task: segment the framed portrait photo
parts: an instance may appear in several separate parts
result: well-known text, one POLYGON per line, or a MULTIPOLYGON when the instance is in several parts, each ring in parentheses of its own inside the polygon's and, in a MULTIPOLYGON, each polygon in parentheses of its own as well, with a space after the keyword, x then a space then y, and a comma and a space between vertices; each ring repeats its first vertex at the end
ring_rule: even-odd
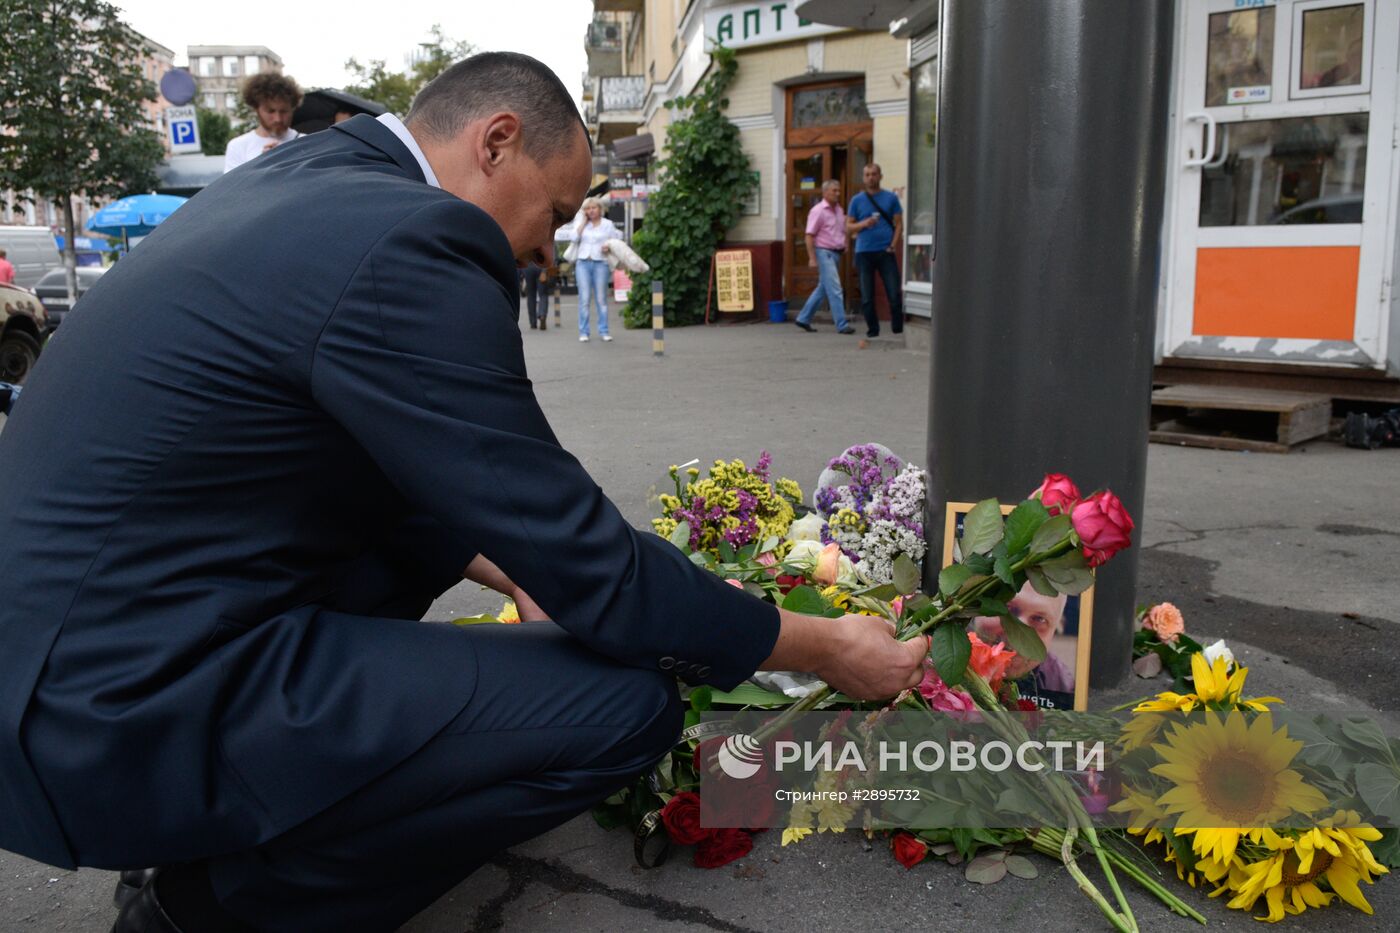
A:
MULTIPOLYGON (((1046 643, 1046 659, 1013 678, 1021 695, 1045 708, 1085 710, 1087 705, 1094 588, 1077 595, 1045 597, 1027 583, 1007 604, 1014 615, 1034 630, 1046 643)), ((948 502, 945 511, 944 542, 941 567, 946 567, 962 559, 956 547, 963 530, 963 520, 976 504, 971 502, 948 502)), ((989 643, 1003 640, 1001 620, 996 617, 977 617, 967 628, 989 643)), ((1004 504, 1000 507, 1004 517, 1016 506, 1004 504)))

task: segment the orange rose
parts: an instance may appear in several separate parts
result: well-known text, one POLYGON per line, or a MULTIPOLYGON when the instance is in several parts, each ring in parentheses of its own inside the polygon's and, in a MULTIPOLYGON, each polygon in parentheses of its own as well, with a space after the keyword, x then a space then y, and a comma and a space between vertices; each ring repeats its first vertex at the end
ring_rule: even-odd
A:
POLYGON ((824 547, 817 557, 813 573, 813 580, 823 587, 830 586, 836 583, 840 570, 841 547, 833 542, 824 547))
POLYGON ((1155 606, 1148 612, 1143 624, 1144 628, 1153 631, 1163 643, 1174 644, 1179 636, 1184 633, 1184 619, 1179 609, 1169 602, 1165 602, 1155 606))

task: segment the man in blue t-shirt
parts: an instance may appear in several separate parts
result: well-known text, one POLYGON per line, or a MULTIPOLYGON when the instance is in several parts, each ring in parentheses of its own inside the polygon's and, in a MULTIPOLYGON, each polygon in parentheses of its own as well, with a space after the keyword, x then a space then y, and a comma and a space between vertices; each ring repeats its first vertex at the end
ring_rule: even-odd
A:
POLYGON ((856 235, 855 256, 862 299, 862 311, 866 322, 868 339, 879 336, 879 324, 874 305, 874 279, 877 271, 882 281, 891 312, 891 330, 895 335, 903 332, 902 296, 899 268, 896 259, 902 233, 902 210, 898 197, 892 192, 881 189, 882 172, 878 163, 866 164, 863 173, 864 189, 852 198, 847 213, 846 227, 848 232, 856 235))

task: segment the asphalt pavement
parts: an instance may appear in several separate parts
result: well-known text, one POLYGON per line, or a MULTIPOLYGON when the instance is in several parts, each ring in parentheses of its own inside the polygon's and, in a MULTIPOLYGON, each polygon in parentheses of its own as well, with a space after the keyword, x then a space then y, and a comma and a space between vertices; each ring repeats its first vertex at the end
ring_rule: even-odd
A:
MULTIPOLYGON (((1396 669, 1400 653, 1400 448, 1365 453, 1320 440, 1283 455, 1151 446, 1142 539, 1139 602, 1174 601, 1197 639, 1225 637, 1249 670, 1250 693, 1283 695, 1295 709, 1373 710, 1394 725, 1396 669)), ((537 394, 556 432, 633 524, 647 527, 649 490, 664 485, 669 464, 774 453, 774 471, 810 489, 826 461, 853 443, 876 440, 916 463, 924 459, 929 357, 890 337, 860 348, 857 338, 769 323, 671 330, 663 357, 653 357, 650 331, 624 331, 614 317, 613 342, 577 342, 572 298, 566 298, 562 328, 521 332, 537 394)), ((602 831, 586 815, 498 857, 403 928, 404 933, 460 933, 467 930, 610 931, 966 930, 976 927, 1053 931, 1109 929, 1062 869, 1035 855, 1041 877, 982 886, 965 882, 959 869, 925 864, 906 872, 882 842, 854 834, 815 836, 783 849, 775 832, 760 834, 753 854, 719 870, 696 869, 683 849, 654 871, 635 867, 628 833, 602 831)), ((0 931, 107 931, 112 923, 112 872, 63 871, 0 852, 0 931)), ((1400 913, 1400 878, 1386 878, 1367 890, 1375 918, 1338 905, 1287 922, 1310 931, 1392 930, 1400 913)), ((500 599, 464 583, 437 600, 427 618, 438 621, 498 608, 500 599)), ((1176 887, 1217 929, 1257 929, 1251 918, 1180 884, 1176 887)), ((1130 894, 1143 930, 1195 929, 1135 889, 1130 894)), ((1163 687, 1130 676, 1116 690, 1095 693, 1093 704, 1103 708, 1163 687)))

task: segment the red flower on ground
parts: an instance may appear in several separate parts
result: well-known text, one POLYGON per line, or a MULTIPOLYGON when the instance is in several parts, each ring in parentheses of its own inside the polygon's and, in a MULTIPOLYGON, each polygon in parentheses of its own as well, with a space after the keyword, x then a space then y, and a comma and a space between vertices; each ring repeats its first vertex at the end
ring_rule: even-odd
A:
POLYGON ((892 841, 892 848, 894 856, 906 869, 911 869, 927 856, 928 848, 926 844, 910 833, 901 831, 896 833, 892 841))
POLYGON ((708 840, 716 831, 703 828, 700 823, 700 796, 692 792, 681 792, 672 797, 662 809, 661 819, 672 841, 680 845, 694 845, 708 840))
POLYGON ((1041 484, 1028 498, 1039 499, 1051 515, 1068 514, 1079 501, 1081 494, 1074 482, 1065 474, 1047 473, 1041 484))
POLYGON ((721 829, 712 831, 710 837, 701 842, 695 851, 694 864, 700 868, 717 868, 743 857, 751 851, 753 846, 752 836, 743 829, 721 829))
POLYGON ((1083 544, 1084 553, 1090 567, 1098 567, 1131 544, 1131 533, 1134 528, 1133 520, 1117 496, 1110 491, 1105 490, 1096 493, 1074 507, 1071 518, 1073 527, 1083 544))

